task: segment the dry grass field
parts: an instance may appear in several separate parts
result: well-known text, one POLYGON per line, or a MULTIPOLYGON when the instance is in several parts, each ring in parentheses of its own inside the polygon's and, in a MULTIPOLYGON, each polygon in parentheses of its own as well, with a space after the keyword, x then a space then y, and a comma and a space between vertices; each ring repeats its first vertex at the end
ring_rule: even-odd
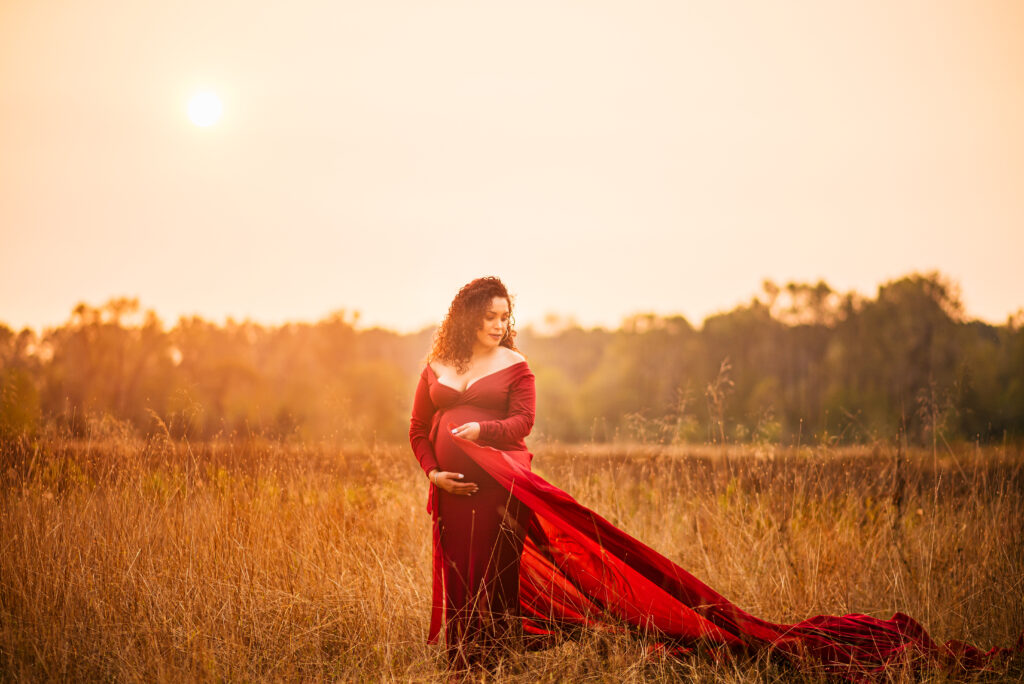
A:
MULTIPOLYGON (((292 445, 250 440, 201 444, 113 436, 86 441, 52 438, 21 449, 6 444, 0 465, 0 680, 248 681, 253 680, 436 681, 445 677, 438 651, 425 645, 430 583, 429 517, 424 510, 426 483, 407 447, 347 449, 323 445, 292 445)), ((753 613, 777 621, 794 621, 821 613, 864 612, 884 618, 899 610, 920 620, 936 640, 961 639, 984 647, 1011 645, 1024 627, 1024 454, 1020 449, 961 446, 939 453, 911 451, 898 458, 894 448, 680 448, 537 445, 534 464, 538 472, 753 613)), ((681 659, 659 657, 641 638, 597 633, 504 661, 493 678, 513 682, 682 680, 714 682, 816 680, 810 671, 785 671, 770 662, 720 659, 701 653, 681 659)), ((1020 677, 1017 661, 1000 679, 1020 677)), ((930 673, 925 681, 945 681, 943 673, 930 673)))

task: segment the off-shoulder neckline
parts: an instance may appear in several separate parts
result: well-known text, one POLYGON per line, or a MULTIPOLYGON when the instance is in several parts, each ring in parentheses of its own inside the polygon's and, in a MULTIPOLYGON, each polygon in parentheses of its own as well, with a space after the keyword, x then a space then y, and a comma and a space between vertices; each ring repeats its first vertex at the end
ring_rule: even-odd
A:
POLYGON ((436 372, 428 361, 426 365, 434 376, 436 383, 451 390, 461 394, 465 393, 479 382, 504 371, 519 365, 527 363, 525 359, 514 363, 492 372, 479 377, 468 383, 464 389, 460 390, 445 383, 441 382, 436 372))

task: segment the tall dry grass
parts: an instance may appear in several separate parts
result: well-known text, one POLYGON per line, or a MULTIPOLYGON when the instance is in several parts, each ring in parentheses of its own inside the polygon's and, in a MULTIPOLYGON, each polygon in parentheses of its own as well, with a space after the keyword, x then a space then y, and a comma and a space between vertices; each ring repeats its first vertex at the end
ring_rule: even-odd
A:
MULTIPOLYGON (((425 645, 430 585, 429 518, 424 509, 426 483, 405 447, 347 450, 324 445, 284 445, 250 440, 200 445, 123 437, 84 442, 52 438, 27 448, 4 447, 0 476, 0 676, 4 680, 432 680, 445 677, 438 651, 425 645)), ((774 621, 795 621, 819 613, 866 612, 883 618, 898 610, 917 617, 938 640, 957 638, 986 647, 1011 644, 1024 627, 1024 452, 961 446, 942 455, 914 452, 900 459, 891 449, 636 448, 538 446, 534 465, 542 475, 701 578, 745 609, 774 621)), ((545 651, 510 657, 492 677, 509 681, 788 680, 796 675, 764 661, 728 661, 700 654, 681 660, 652 655, 644 641, 617 634, 591 634, 545 651)))

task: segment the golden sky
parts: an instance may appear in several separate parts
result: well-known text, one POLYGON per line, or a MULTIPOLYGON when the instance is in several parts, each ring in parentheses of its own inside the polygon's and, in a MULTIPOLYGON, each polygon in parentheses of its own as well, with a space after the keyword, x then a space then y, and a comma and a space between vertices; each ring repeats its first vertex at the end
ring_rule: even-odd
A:
POLYGON ((764 280, 818 280, 871 295, 882 280, 935 268, 960 282, 968 314, 999 323, 1024 303, 1024 1, 816 2, 422 2, 147 0, 1 0, 0 5, 0 322, 37 327, 63 322, 77 301, 99 304, 113 296, 137 296, 172 324, 178 315, 314 321, 337 309, 360 310, 362 322, 407 330, 438 322, 457 288, 476 275, 499 274, 518 297, 518 320, 538 322, 550 311, 590 324, 614 325, 633 312, 682 313, 693 322, 749 299, 764 280), (202 88, 220 95, 224 116, 204 129, 187 119, 188 98, 202 88))

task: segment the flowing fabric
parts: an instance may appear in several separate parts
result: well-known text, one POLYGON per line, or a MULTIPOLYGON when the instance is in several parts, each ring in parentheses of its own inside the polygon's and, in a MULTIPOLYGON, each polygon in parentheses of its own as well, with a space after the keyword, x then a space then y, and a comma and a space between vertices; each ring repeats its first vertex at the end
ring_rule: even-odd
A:
POLYGON ((523 466, 524 457, 459 439, 461 449, 534 513, 527 526, 520 580, 520 596, 526 633, 542 635, 556 632, 568 626, 610 626, 625 624, 661 639, 667 646, 684 649, 702 642, 748 652, 766 649, 799 659, 811 655, 825 671, 854 679, 870 677, 897 663, 938 665, 953 670, 981 670, 993 665, 996 660, 1024 650, 1024 634, 1013 649, 993 648, 987 652, 955 640, 937 645, 918 622, 899 612, 887 621, 860 614, 814 617, 795 624, 774 624, 746 613, 679 566, 621 530, 523 466))
MULTIPOLYGON (((871 678, 893 665, 940 666, 952 671, 985 670, 1015 652, 1024 652, 1024 634, 1013 649, 983 650, 957 641, 936 644, 919 623, 899 612, 886 621, 865 615, 818 616, 793 624, 774 624, 746 613, 675 563, 619 529, 528 469, 532 456, 520 442, 532 424, 533 377, 523 363, 521 370, 490 379, 490 392, 500 392, 498 379, 518 384, 518 390, 505 392, 511 404, 517 395, 522 404, 508 413, 512 418, 529 416, 511 435, 509 449, 478 443, 494 437, 495 424, 490 424, 477 443, 450 435, 464 416, 430 415, 431 433, 441 433, 474 467, 475 477, 521 503, 513 522, 503 517, 505 525, 515 528, 513 547, 518 552, 518 611, 524 636, 540 641, 580 628, 632 629, 652 637, 671 652, 681 653, 701 643, 737 652, 768 651, 798 663, 817 662, 822 671, 852 679, 871 678)), ((429 641, 436 641, 445 607, 453 609, 445 595, 452 585, 445 577, 447 554, 439 534, 438 506, 429 506, 434 516, 434 601, 429 641)), ((448 640, 466 638, 466 632, 447 632, 448 640)), ((425 450, 416 451, 425 470, 435 466, 424 464, 425 450)), ((491 501, 503 499, 490 492, 491 501)), ((485 551, 495 556, 494 546, 485 551)))

